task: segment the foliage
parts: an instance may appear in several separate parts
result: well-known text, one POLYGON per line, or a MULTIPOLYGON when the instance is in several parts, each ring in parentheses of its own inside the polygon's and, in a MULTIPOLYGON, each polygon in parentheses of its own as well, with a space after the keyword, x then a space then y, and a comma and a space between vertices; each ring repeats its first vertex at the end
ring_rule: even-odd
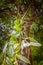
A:
POLYGON ((21 55, 17 55, 17 58, 25 62, 30 64, 29 58, 28 60, 26 57, 25 57, 21 55))
POLYGON ((14 65, 18 65, 18 60, 21 60, 25 62, 26 63, 30 64, 31 63, 29 58, 25 57, 26 56, 21 54, 21 49, 22 51, 25 47, 29 47, 29 45, 31 49, 31 53, 33 58, 33 64, 36 65, 34 64, 38 65, 42 65, 43 63, 43 1, 41 0, 0 0, 0 65, 11 65, 9 64, 14 65), (40 46, 41 47, 36 47, 36 46, 40 46))

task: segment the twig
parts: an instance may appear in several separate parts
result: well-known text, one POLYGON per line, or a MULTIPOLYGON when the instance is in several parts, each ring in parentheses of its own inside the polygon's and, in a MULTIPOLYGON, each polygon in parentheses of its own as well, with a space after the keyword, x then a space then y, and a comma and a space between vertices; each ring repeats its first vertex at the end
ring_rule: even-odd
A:
POLYGON ((27 9, 25 13, 24 13, 22 18, 20 19, 23 20, 26 15, 27 14, 29 9, 31 5, 31 2, 27 9))

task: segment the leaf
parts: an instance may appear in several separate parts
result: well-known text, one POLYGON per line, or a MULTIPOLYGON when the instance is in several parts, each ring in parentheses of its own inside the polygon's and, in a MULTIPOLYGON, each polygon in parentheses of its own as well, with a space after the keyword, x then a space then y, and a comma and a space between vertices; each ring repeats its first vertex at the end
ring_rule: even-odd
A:
POLYGON ((24 56, 20 55, 17 55, 17 58, 29 64, 30 64, 30 60, 24 56))
POLYGON ((41 44, 37 42, 36 43, 30 42, 31 46, 37 46, 37 47, 41 46, 41 44))
POLYGON ((13 57, 16 50, 19 44, 12 44, 11 46, 10 44, 7 54, 9 57, 13 57))
POLYGON ((35 32, 38 31, 38 24, 34 23, 32 24, 32 28, 35 32))
POLYGON ((20 31, 21 29, 21 27, 23 23, 21 19, 16 19, 14 22, 14 28, 16 31, 20 31))
POLYGON ((6 43, 3 49, 3 53, 5 53, 7 50, 8 43, 6 43))
POLYGON ((37 42, 29 42, 25 40, 22 40, 21 49, 24 49, 26 47, 33 46, 37 46, 37 47, 41 46, 41 44, 37 42))
POLYGON ((33 37, 29 37, 30 42, 37 42, 33 37))
POLYGON ((13 49, 14 47, 14 51, 18 46, 20 44, 14 44, 13 49))
POLYGON ((6 57, 6 63, 9 65, 14 65, 12 63, 8 57, 6 57))
POLYGON ((32 37, 33 38, 29 37, 31 46, 41 46, 41 44, 32 37))
POLYGON ((25 40, 22 40, 21 49, 24 49, 26 47, 31 46, 31 44, 25 40))

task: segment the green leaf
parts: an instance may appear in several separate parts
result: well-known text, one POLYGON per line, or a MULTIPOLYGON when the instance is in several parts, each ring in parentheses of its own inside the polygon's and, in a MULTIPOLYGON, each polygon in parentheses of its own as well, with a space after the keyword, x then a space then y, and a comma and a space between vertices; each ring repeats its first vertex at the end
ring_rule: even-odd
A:
POLYGON ((30 42, 31 46, 37 46, 37 47, 41 46, 41 44, 37 42, 36 43, 30 42))
POLYGON ((6 63, 9 65, 14 65, 12 63, 8 57, 6 57, 6 63))
POLYGON ((30 42, 37 42, 33 37, 29 37, 30 42))
POLYGON ((30 64, 30 60, 24 56, 20 55, 17 55, 17 58, 29 64, 30 64))

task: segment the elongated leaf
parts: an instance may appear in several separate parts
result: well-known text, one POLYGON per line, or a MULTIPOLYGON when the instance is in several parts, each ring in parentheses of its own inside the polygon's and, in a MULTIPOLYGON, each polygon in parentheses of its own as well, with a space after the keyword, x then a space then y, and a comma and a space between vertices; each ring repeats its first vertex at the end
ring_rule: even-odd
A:
POLYGON ((30 42, 37 42, 33 37, 29 37, 30 42))
POLYGON ((6 63, 9 65, 14 65, 12 63, 8 57, 6 57, 6 63))
POLYGON ((8 44, 6 43, 3 49, 3 53, 5 53, 7 49, 8 44))
POLYGON ((37 47, 41 46, 41 44, 37 42, 36 43, 30 42, 31 46, 37 46, 37 47))
POLYGON ((41 44, 33 38, 29 37, 30 41, 30 44, 33 46, 41 46, 41 44))
POLYGON ((30 64, 30 60, 24 56, 20 55, 17 55, 17 58, 29 64, 30 64))
POLYGON ((24 49, 26 47, 33 46, 37 46, 38 47, 42 45, 38 42, 29 42, 25 40, 22 40, 21 49, 24 49))

